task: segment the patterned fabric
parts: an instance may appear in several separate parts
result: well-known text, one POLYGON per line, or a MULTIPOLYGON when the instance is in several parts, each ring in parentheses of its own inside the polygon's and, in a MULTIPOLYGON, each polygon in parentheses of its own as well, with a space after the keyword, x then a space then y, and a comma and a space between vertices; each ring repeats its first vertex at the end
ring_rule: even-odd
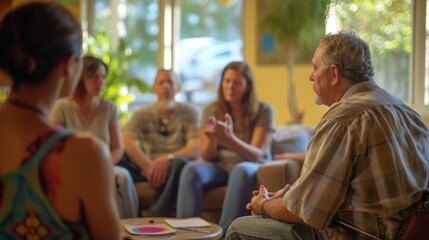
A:
POLYGON ((3 176, 0 176, 0 239, 89 239, 89 233, 83 223, 69 223, 62 220, 46 197, 42 187, 41 177, 39 174, 40 168, 40 164, 46 157, 57 142, 66 139, 74 133, 67 131, 49 133, 47 140, 43 138, 36 141, 37 146, 30 159, 24 162, 20 168, 3 176))
POLYGON ((301 218, 309 225, 323 231, 326 239, 356 239, 365 238, 333 222, 333 218, 340 220, 366 232, 384 239, 393 239, 410 210, 410 206, 421 200, 429 181, 429 132, 419 115, 401 101, 380 88, 373 82, 365 82, 356 85, 349 89, 340 101, 332 105, 316 128, 310 141, 306 157, 300 177, 284 197, 288 210, 301 218))
MULTIPOLYGON (((265 127, 274 131, 274 114, 271 106, 265 103, 260 103, 258 112, 249 129, 250 133, 249 136, 253 135, 253 132, 256 127, 265 127)), ((246 161, 247 160, 243 158, 237 153, 232 150, 227 146, 219 142, 218 149, 218 164, 224 169, 228 172, 230 172, 234 166, 238 163, 246 161)), ((205 108, 203 115, 201 127, 206 127, 207 123, 208 116, 214 115, 215 111, 216 104, 212 104, 205 108)), ((267 147, 265 154, 259 161, 260 163, 267 162, 271 160, 271 148, 267 147)), ((250 137, 247 139, 241 139, 249 144, 251 141, 250 137)))
POLYGON ((148 157, 152 159, 162 155, 176 151, 176 150, 184 147, 189 139, 198 138, 197 121, 197 113, 195 109, 189 105, 181 103, 177 103, 175 110, 169 117, 168 119, 163 119, 158 112, 154 104, 152 104, 142 108, 135 112, 132 118, 125 128, 127 131, 131 131, 137 134, 142 150, 148 157), (161 128, 165 128, 163 133, 161 128))

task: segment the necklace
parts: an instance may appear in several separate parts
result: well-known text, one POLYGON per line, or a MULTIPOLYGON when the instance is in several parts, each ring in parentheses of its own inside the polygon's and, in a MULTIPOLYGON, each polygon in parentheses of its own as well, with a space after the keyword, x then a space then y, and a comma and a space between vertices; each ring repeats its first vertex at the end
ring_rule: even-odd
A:
POLYGON ((8 99, 6 103, 9 103, 18 107, 28 110, 38 113, 42 115, 45 115, 43 111, 33 106, 19 100, 15 99, 8 99))

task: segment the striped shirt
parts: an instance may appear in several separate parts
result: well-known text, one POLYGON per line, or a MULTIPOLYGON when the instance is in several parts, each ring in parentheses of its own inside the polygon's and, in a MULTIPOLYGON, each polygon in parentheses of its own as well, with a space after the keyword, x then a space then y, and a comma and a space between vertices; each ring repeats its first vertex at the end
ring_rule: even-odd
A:
POLYGON ((320 230, 324 230, 323 234, 326 239, 367 239, 363 236, 339 225, 333 219, 340 220, 382 239, 393 239, 414 203, 421 201, 428 187, 429 177, 429 133, 420 116, 400 100, 391 95, 371 81, 357 84, 348 90, 339 102, 332 105, 316 128, 309 145, 300 177, 284 197, 288 210, 301 218, 309 225, 320 230))
POLYGON ((174 112, 166 119, 161 116, 155 106, 155 104, 148 105, 136 111, 128 124, 126 125, 125 130, 134 132, 137 136, 142 150, 148 157, 152 159, 178 150, 184 147, 189 140, 198 138, 198 133, 197 122, 198 118, 196 110, 190 105, 183 103, 177 103, 174 112), (165 133, 162 132, 162 128, 164 128, 165 133))

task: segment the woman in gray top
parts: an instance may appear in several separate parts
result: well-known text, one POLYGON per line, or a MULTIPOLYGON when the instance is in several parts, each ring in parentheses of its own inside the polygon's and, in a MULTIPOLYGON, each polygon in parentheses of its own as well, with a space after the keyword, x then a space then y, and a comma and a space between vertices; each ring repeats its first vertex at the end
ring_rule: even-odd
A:
MULTIPOLYGON (((124 150, 120 127, 119 118, 116 106, 110 101, 104 100, 99 97, 104 88, 106 75, 108 70, 107 66, 101 59, 91 56, 85 56, 83 59, 83 70, 78 84, 72 96, 60 99, 55 104, 51 116, 51 121, 66 128, 72 129, 83 132, 88 132, 95 135, 107 145, 110 149, 112 165, 117 164, 122 157, 124 150)), ((138 197, 130 174, 127 169, 117 166, 113 166, 116 190, 116 200, 121 218, 128 218, 137 217, 138 211, 138 197)))
POLYGON ((230 223, 237 217, 248 214, 245 207, 251 198, 251 192, 254 186, 254 177, 260 164, 269 160, 269 149, 273 127, 273 112, 270 106, 257 100, 253 77, 249 65, 244 62, 232 62, 224 68, 217 101, 206 108, 204 112, 200 133, 201 148, 200 153, 204 161, 189 164, 184 168, 180 178, 177 206, 177 217, 181 218, 185 217, 200 216, 202 209, 202 200, 203 192, 215 187, 229 185, 224 201, 222 214, 219 224, 225 232, 230 223))

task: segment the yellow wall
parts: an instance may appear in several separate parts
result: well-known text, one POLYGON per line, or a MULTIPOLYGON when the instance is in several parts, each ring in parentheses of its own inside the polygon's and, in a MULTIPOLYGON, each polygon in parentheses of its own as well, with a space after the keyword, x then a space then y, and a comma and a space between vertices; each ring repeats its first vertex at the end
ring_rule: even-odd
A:
MULTIPOLYGON (((256 81, 256 87, 258 96, 260 100, 268 103, 273 107, 275 114, 275 126, 285 125, 292 120, 288 111, 287 100, 287 75, 288 73, 286 65, 258 65, 257 60, 257 18, 256 20, 257 12, 256 5, 257 1, 246 1, 245 7, 244 26, 244 56, 246 61, 251 65, 256 81)), ((299 109, 304 112, 303 124, 316 125, 327 110, 327 106, 319 106, 314 103, 313 99, 314 97, 311 83, 308 78, 312 69, 311 65, 299 65, 295 67, 295 79, 297 100, 299 109)))
MULTIPOLYGON (((275 65, 258 65, 257 60, 257 13, 257 0, 245 1, 244 32, 244 55, 245 59, 250 65, 253 71, 256 82, 257 93, 260 100, 268 103, 273 107, 275 114, 275 126, 277 127, 290 123, 291 119, 288 109, 287 100, 287 66, 275 65)), ((308 79, 312 69, 312 65, 299 65, 295 67, 295 79, 297 100, 299 109, 304 112, 303 124, 312 125, 316 125, 322 117, 329 107, 316 105, 313 100, 314 96, 311 83, 308 79)), ((423 118, 424 123, 429 127, 429 116, 423 118)))
MULTIPOLYGON (((47 1, 45 2, 53 1, 58 2, 65 5, 72 13, 73 14, 78 17, 80 16, 80 0, 70 0, 66 1, 62 0, 36 0, 38 1, 47 1)), ((12 2, 12 5, 16 6, 21 4, 30 2, 34 2, 35 0, 5 0, 11 2, 12 2)), ((0 0, 0 1, 4 1, 4 0, 0 0)))
MULTIPOLYGON (((287 67, 280 65, 258 65, 257 60, 257 15, 256 0, 245 1, 244 20, 244 52, 245 60, 251 65, 256 81, 256 87, 258 96, 260 100, 268 103, 273 107, 275 114, 275 126, 281 126, 290 122, 291 118, 288 111, 287 100, 287 67)), ((312 70, 311 65, 299 65, 295 67, 295 79, 297 100, 299 109, 304 112, 303 124, 316 125, 326 111, 328 107, 314 104, 313 99, 312 83, 307 79, 312 70)), ((12 2, 12 0, 0 0, 0 10, 4 9, 7 1, 12 2)), ((77 8, 79 1, 74 0, 72 5, 77 8)), ((429 118, 424 119, 426 125, 429 125, 429 118)), ((28 0, 14 0, 14 2, 20 2, 28 0)))

